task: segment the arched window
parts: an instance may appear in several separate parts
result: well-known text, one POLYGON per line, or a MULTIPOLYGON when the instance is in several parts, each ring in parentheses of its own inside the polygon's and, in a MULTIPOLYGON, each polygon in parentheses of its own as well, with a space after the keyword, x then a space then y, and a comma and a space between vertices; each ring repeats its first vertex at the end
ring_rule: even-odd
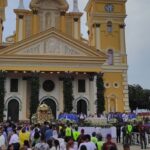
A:
POLYGON ((113 65, 113 50, 111 49, 109 49, 107 55, 108 53, 108 63, 109 65, 113 65))
POLYGON ((46 26, 46 29, 50 28, 51 22, 51 15, 48 11, 48 13, 46 13, 45 18, 46 23, 45 21, 46 26))
POLYGON ((107 32, 111 33, 112 31, 112 23, 113 22, 109 21, 107 23, 107 32))

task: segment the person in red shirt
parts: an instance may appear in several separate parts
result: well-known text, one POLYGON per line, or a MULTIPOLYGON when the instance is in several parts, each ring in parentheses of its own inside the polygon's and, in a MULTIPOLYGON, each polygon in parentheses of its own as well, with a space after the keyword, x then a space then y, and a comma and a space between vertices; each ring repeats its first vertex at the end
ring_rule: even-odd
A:
POLYGON ((112 143, 112 138, 111 134, 107 134, 106 138, 107 140, 103 145, 102 150, 117 150, 117 147, 115 143, 113 141, 112 143))

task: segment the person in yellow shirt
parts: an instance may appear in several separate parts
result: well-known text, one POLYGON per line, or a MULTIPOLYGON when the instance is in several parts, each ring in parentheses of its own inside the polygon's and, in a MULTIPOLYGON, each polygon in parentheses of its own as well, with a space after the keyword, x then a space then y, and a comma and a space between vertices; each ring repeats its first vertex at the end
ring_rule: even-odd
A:
POLYGON ((20 146, 22 147, 24 143, 25 140, 29 141, 30 136, 30 132, 25 130, 25 128, 22 128, 22 129, 19 133, 20 146))

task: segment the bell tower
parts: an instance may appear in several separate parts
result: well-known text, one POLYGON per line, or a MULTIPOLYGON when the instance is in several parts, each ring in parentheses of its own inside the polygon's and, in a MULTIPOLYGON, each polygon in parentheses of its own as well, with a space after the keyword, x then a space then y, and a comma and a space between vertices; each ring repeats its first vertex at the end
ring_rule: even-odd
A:
POLYGON ((89 44, 91 46, 93 46, 98 50, 105 52, 108 58, 106 63, 104 64, 103 64, 102 68, 104 72, 104 81, 106 90, 105 93, 105 97, 106 111, 118 111, 122 112, 125 111, 129 111, 128 93, 127 70, 128 67, 127 64, 126 46, 125 41, 125 26, 126 10, 125 5, 127 0, 89 0, 89 1, 86 6, 85 10, 87 13, 87 24, 88 28, 89 44))
POLYGON ((5 7, 7 7, 7 0, 0 0, 0 45, 2 45, 2 41, 3 31, 3 23, 5 20, 5 7))

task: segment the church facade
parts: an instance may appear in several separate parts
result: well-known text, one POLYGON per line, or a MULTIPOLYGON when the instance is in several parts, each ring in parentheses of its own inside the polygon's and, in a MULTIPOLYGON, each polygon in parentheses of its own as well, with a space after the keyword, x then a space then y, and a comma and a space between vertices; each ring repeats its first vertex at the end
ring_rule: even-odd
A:
POLYGON ((102 73, 104 82, 105 92, 105 112, 129 112, 127 72, 127 57, 125 43, 125 25, 124 21, 126 16, 126 11, 125 6, 126 0, 88 0, 85 10, 87 15, 88 39, 84 39, 81 34, 81 18, 83 14, 78 9, 78 0, 73 0, 73 10, 69 12, 69 6, 66 0, 31 0, 29 9, 24 8, 23 0, 20 0, 18 8, 14 10, 16 17, 16 30, 14 34, 6 38, 6 43, 2 39, 3 29, 8 30, 3 27, 3 23, 5 20, 5 8, 7 5, 7 0, 0 0, 0 15, 1 19, 0 26, 0 64, 1 76, 5 74, 4 91, 5 89, 4 104, 4 120, 10 118, 13 120, 28 120, 30 116, 30 103, 32 96, 32 90, 33 85, 29 79, 37 75, 39 79, 39 92, 38 99, 39 103, 46 103, 51 107, 54 117, 57 117, 59 113, 64 112, 64 89, 62 77, 70 75, 72 79, 73 93, 72 111, 79 113, 91 114, 95 114, 97 102, 96 103, 97 95, 96 78, 95 74, 102 73))

